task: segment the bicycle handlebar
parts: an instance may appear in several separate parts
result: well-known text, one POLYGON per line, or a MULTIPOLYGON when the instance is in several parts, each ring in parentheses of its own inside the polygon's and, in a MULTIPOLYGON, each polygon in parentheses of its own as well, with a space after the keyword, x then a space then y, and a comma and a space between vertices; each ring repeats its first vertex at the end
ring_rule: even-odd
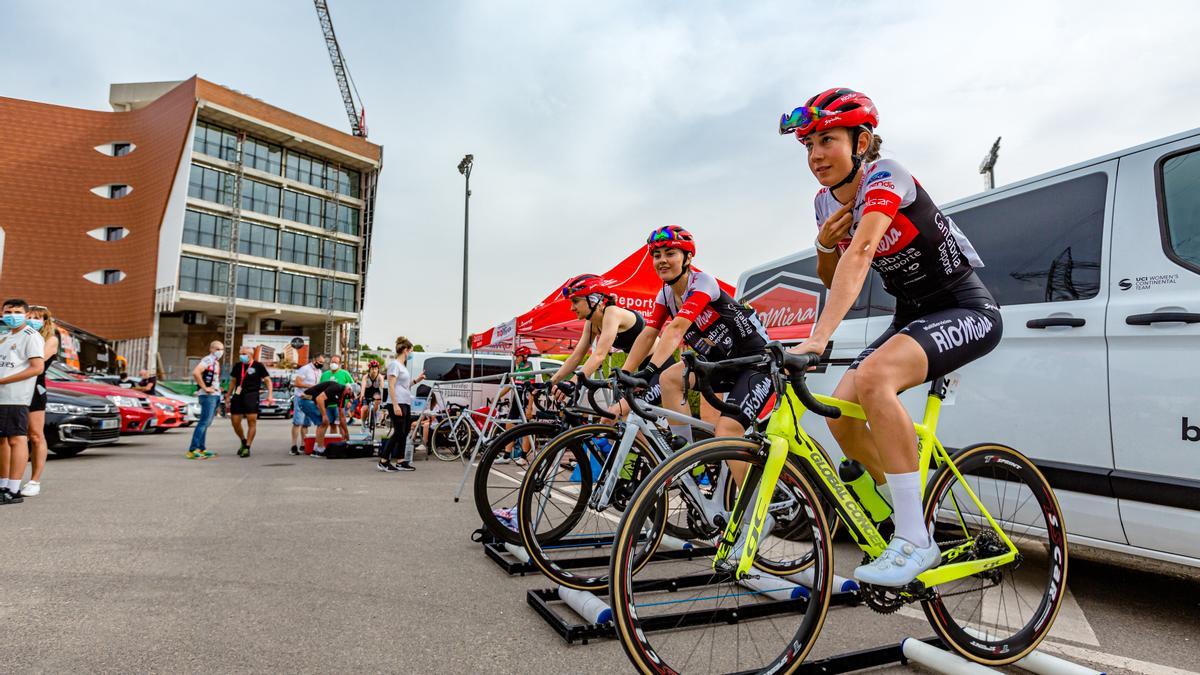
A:
POLYGON ((635 378, 629 373, 618 368, 615 372, 615 378, 623 387, 622 393, 630 408, 634 413, 647 420, 652 422, 656 420, 657 416, 644 407, 644 402, 634 394, 638 388, 644 388, 650 385, 643 380, 635 378))
POLYGON ((581 372, 576 372, 576 379, 579 384, 588 391, 587 398, 594 411, 602 417, 609 419, 616 419, 615 415, 604 409, 598 404, 595 398, 596 392, 600 390, 608 387, 608 383, 601 381, 593 380, 587 377, 581 372))
POLYGON ((715 362, 700 361, 693 352, 683 354, 687 370, 697 374, 697 387, 706 400, 718 410, 735 415, 742 413, 740 408, 722 401, 712 390, 711 379, 719 375, 749 368, 759 369, 767 367, 776 372, 784 374, 803 405, 814 413, 833 419, 841 417, 841 409, 820 403, 813 396, 806 383, 807 368, 819 365, 822 355, 809 353, 803 354, 793 354, 786 351, 782 344, 772 341, 766 347, 766 353, 752 356, 741 357, 715 362))

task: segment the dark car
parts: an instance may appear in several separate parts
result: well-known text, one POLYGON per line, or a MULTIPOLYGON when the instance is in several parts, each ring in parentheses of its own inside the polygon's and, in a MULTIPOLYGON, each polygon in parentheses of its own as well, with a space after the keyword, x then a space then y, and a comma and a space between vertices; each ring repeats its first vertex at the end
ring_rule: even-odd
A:
POLYGON ((265 388, 260 392, 260 403, 259 418, 276 417, 287 417, 291 415, 292 409, 292 401, 290 389, 281 392, 279 389, 275 389, 270 403, 269 404, 265 388))
POLYGON ((73 456, 90 447, 118 443, 120 436, 121 418, 119 408, 104 397, 80 393, 64 389, 48 388, 44 431, 49 449, 57 456, 73 456))

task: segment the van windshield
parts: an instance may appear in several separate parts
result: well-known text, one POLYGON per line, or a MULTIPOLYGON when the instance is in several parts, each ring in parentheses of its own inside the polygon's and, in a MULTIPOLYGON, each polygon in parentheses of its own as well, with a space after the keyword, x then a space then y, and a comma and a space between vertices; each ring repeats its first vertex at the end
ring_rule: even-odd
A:
POLYGON ((452 381, 475 377, 503 374, 509 372, 512 363, 508 360, 486 359, 475 359, 473 376, 471 372, 471 359, 467 357, 432 357, 423 362, 423 370, 427 379, 433 381, 452 381))

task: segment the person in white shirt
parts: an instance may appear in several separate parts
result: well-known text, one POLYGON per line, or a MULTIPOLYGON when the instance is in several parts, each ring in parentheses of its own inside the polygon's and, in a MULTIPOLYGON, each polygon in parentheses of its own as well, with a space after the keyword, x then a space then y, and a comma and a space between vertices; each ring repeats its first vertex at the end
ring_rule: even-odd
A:
POLYGON ((3 323, 0 327, 0 505, 24 502, 20 492, 20 484, 28 459, 28 428, 29 406, 34 394, 36 378, 44 369, 44 340, 38 331, 26 325, 27 302, 20 299, 8 299, 2 304, 3 323))
POLYGON ((414 344, 403 336, 397 338, 395 345, 396 358, 387 367, 387 385, 389 397, 389 404, 387 408, 391 423, 391 435, 380 453, 380 460, 377 466, 378 470, 387 472, 398 471, 416 471, 411 462, 413 447, 406 442, 409 431, 409 419, 413 397, 409 387, 421 380, 422 376, 413 381, 405 364, 414 344), (394 463, 400 452, 404 447, 404 459, 398 464, 394 463))
POLYGON ((311 361, 295 371, 293 382, 293 410, 292 443, 290 450, 292 455, 299 455, 303 453, 302 445, 308 432, 308 427, 318 425, 320 420, 312 420, 300 409, 300 400, 306 390, 318 384, 325 361, 326 355, 322 353, 316 355, 311 361))

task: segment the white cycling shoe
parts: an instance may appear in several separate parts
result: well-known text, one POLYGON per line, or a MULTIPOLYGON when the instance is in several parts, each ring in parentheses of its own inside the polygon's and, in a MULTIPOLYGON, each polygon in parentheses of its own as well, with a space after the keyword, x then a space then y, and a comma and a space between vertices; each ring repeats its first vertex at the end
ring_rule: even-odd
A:
POLYGON ((902 587, 912 582, 921 573, 937 566, 940 562, 940 549, 931 538, 929 547, 920 548, 900 537, 894 537, 878 559, 854 569, 853 578, 862 583, 886 587, 902 587))

